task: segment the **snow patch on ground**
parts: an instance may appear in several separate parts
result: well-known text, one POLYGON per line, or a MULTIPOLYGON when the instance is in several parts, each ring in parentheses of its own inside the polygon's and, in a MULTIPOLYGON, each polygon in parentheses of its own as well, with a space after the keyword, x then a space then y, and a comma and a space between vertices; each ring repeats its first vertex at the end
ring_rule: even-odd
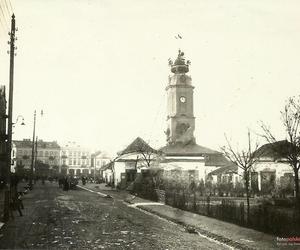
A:
POLYGON ((165 205, 163 203, 153 202, 142 202, 140 203, 136 203, 128 205, 130 207, 144 206, 153 205, 165 205))

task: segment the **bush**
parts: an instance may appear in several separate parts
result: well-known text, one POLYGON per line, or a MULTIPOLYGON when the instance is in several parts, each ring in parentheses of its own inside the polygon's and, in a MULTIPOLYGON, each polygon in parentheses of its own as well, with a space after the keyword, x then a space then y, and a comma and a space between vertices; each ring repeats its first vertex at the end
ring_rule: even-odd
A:
POLYGON ((287 207, 291 207, 295 206, 295 200, 287 198, 274 198, 274 202, 275 206, 287 207))
POLYGON ((142 198, 149 199, 154 201, 158 201, 158 198, 153 181, 152 181, 151 177, 147 176, 146 177, 141 175, 134 181, 132 192, 136 194, 142 198))

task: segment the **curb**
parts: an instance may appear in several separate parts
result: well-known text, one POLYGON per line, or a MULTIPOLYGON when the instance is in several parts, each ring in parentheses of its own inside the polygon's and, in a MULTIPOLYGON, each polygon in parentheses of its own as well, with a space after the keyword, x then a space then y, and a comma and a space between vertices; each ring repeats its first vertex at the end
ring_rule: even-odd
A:
POLYGON ((166 216, 159 213, 151 210, 151 209, 140 206, 137 206, 138 208, 150 213, 154 214, 162 218, 170 221, 176 224, 183 226, 186 230, 187 232, 200 234, 198 235, 203 236, 204 236, 208 238, 222 243, 227 246, 235 249, 248 250, 255 250, 255 248, 248 247, 248 246, 219 235, 210 232, 201 228, 193 226, 190 225, 181 221, 175 219, 171 217, 166 216))
POLYGON ((110 195, 99 192, 94 191, 92 190, 79 185, 76 186, 84 190, 88 191, 92 193, 95 193, 99 195, 104 198, 114 198, 110 195))
MULTIPOLYGON (((247 250, 254 250, 256 249, 243 244, 227 238, 223 236, 221 236, 198 227, 192 226, 181 221, 174 219, 174 218, 163 215, 148 208, 142 207, 144 206, 138 204, 133 208, 137 208, 145 211, 148 213, 152 214, 176 224, 182 226, 186 229, 187 232, 192 233, 198 234, 198 235, 211 240, 222 244, 230 248, 236 249, 247 250)), ((113 198, 112 196, 99 192, 94 191, 83 187, 78 185, 78 187, 90 192, 95 193, 105 198, 113 198)), ((131 200, 127 199, 122 200, 130 206, 136 203, 131 200)))

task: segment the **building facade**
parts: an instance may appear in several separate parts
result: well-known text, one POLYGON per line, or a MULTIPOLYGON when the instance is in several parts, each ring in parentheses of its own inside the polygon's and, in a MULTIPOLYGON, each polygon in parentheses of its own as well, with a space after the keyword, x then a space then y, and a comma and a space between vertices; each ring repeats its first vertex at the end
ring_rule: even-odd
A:
MULTIPOLYGON (((34 146, 35 158, 34 160, 35 164, 40 163, 49 165, 50 169, 57 167, 59 167, 60 163, 60 147, 56 141, 51 142, 47 142, 42 140, 38 140, 38 141, 34 146)), ((24 139, 21 141, 16 140, 12 142, 15 146, 16 150, 15 162, 16 160, 16 168, 24 169, 26 171, 30 170, 32 162, 32 152, 33 144, 30 139, 24 139)))
POLYGON ((106 165, 111 161, 111 157, 105 152, 101 151, 97 151, 91 155, 91 174, 94 174, 94 170, 95 171, 95 175, 100 175, 102 176, 101 172, 100 174, 102 168, 106 165))
POLYGON ((61 173, 65 174, 69 174, 74 176, 87 175, 92 174, 93 166, 92 168, 91 161, 91 151, 87 148, 85 148, 79 145, 74 142, 69 142, 63 145, 61 149, 61 173))
POLYGON ((288 160, 283 156, 286 155, 286 150, 290 147, 289 142, 282 140, 284 141, 278 141, 273 143, 269 143, 262 146, 254 153, 258 155, 258 159, 253 166, 251 177, 251 188, 263 194, 268 194, 275 191, 280 192, 286 191, 286 193, 293 193, 294 187, 294 173, 293 169, 289 164, 288 160))

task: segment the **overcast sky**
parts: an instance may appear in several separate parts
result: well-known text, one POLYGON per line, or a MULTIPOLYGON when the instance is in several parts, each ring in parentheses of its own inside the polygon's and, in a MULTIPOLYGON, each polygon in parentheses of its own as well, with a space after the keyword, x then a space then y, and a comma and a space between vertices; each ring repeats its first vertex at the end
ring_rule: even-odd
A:
POLYGON ((198 144, 218 150, 225 143, 224 132, 235 141, 243 141, 248 128, 259 132, 258 121, 262 120, 271 126, 279 138, 283 135, 280 120, 280 112, 287 97, 300 94, 300 1, 253 0, 249 1, 238 0, 152 1, 133 0, 129 1, 97 0, 0 0, 4 16, 0 9, 0 84, 8 84, 9 60, 7 27, 10 21, 8 17, 12 9, 15 13, 18 30, 17 35, 17 54, 15 58, 14 119, 19 115, 24 115, 26 126, 15 126, 13 139, 32 138, 33 115, 34 109, 43 109, 45 115, 37 120, 37 136, 45 140, 75 141, 85 146, 111 152, 121 150, 136 137, 140 136, 156 147, 165 146, 166 112, 166 86, 169 73, 168 58, 175 58, 180 47, 192 64, 189 73, 192 77, 195 88, 194 97, 194 107, 196 119, 196 128, 195 135, 198 144), (178 40, 173 37, 179 33, 184 39, 178 40))

